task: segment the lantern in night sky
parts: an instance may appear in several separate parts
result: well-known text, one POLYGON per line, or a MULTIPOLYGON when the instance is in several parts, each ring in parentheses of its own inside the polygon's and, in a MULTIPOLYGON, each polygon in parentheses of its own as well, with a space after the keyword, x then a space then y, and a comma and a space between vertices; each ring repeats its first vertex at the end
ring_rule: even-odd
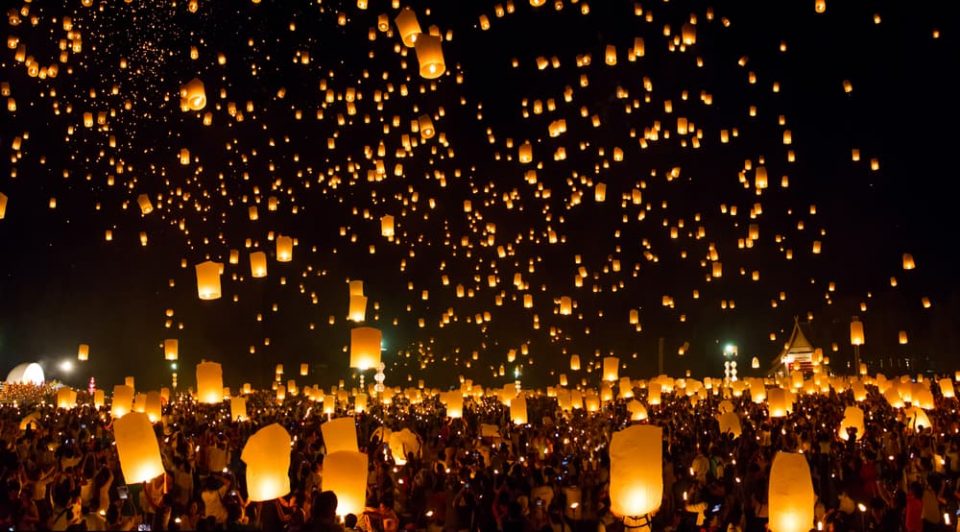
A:
POLYGON ((293 247, 293 239, 288 236, 278 236, 276 240, 276 244, 277 262, 288 262, 292 261, 293 247))
POLYGON ((438 78, 444 74, 446 70, 440 37, 427 34, 421 34, 416 40, 415 47, 416 53, 419 63, 419 69, 421 77, 425 79, 434 79, 438 78))
POLYGON ((111 401, 111 416, 115 419, 121 418, 131 411, 133 404, 134 388, 126 385, 116 385, 113 391, 113 395, 111 401))
POLYGON ((365 318, 367 302, 367 298, 361 295, 357 296, 351 295, 349 301, 348 319, 355 322, 363 322, 365 318))
POLYGON ((251 276, 255 278, 263 278, 267 276, 267 260, 265 252, 261 251, 249 253, 249 259, 251 272, 251 276))
POLYGON ((603 381, 613 382, 619 379, 619 357, 603 357, 603 381))
POLYGON ((352 328, 351 335, 350 358, 350 367, 358 369, 362 371, 377 367, 380 363, 381 357, 381 346, 382 334, 379 329, 367 327, 352 328))
POLYGON ((201 362, 196 367, 197 391, 197 398, 200 402, 208 404, 215 404, 223 401, 223 387, 222 368, 220 364, 213 362, 201 362))
POLYGON ((396 25, 403 44, 407 47, 413 47, 422 34, 422 32, 415 13, 409 7, 405 7, 400 11, 395 20, 396 25))
POLYGON ((197 279, 198 295, 201 300, 214 300, 221 298, 221 287, 220 280, 221 264, 211 261, 207 261, 196 265, 196 275, 197 279))
POLYGON ((186 107, 186 110, 195 111, 201 110, 206 106, 207 100, 204 83, 199 78, 194 78, 180 88, 181 105, 186 107))
POLYGON ((177 339, 165 339, 164 342, 164 359, 170 361, 174 361, 178 360, 179 347, 179 343, 177 339))
POLYGON ((80 344, 78 348, 78 355, 77 357, 79 361, 87 361, 89 358, 89 351, 90 349, 88 344, 80 344))

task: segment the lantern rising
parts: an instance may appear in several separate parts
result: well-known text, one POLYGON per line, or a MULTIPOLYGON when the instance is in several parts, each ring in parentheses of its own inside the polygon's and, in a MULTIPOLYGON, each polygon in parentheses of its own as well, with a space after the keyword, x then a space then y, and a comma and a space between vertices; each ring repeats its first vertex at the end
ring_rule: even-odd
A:
POLYGON ((215 300, 221 298, 221 289, 220 280, 221 264, 211 261, 207 261, 196 265, 196 271, 198 295, 201 300, 215 300))
POLYGON ((427 34, 422 34, 416 39, 415 48, 420 67, 420 75, 425 79, 434 79, 438 78, 444 74, 446 70, 440 37, 427 34))
POLYGON ((337 495, 337 503, 336 514, 342 516, 349 514, 358 515, 362 513, 366 504, 366 494, 368 463, 367 455, 359 452, 342 450, 326 454, 323 465, 323 488, 332 491, 337 495))
POLYGON ((382 334, 379 329, 367 327, 352 328, 351 335, 350 360, 350 367, 358 369, 362 371, 377 367, 380 363, 381 355, 381 344, 382 334))
POLYGON ((223 401, 223 387, 222 368, 220 364, 212 362, 202 362, 196 366, 197 390, 197 399, 201 402, 209 404, 215 404, 223 401))

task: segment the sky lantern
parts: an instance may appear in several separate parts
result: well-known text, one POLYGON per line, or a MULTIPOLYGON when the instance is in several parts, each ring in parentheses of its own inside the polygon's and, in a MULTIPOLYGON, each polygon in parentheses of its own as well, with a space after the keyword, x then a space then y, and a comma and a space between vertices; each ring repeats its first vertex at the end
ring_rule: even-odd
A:
POLYGON ((201 362, 196 367, 197 391, 197 398, 200 402, 208 404, 216 404, 223 401, 223 387, 222 368, 219 363, 211 362, 201 362))
POLYGON ((391 215, 384 215, 381 219, 381 236, 388 238, 394 237, 395 233, 395 226, 394 217, 391 215))
POLYGON ((94 407, 98 410, 104 406, 105 402, 105 392, 101 389, 95 389, 93 397, 93 401, 94 407))
POLYGON ((906 427, 916 432, 920 432, 924 429, 932 428, 932 425, 928 416, 920 407, 912 406, 908 409, 904 410, 905 420, 906 427))
POLYGON ((67 409, 71 409, 76 406, 77 398, 77 392, 67 387, 62 387, 57 391, 56 398, 56 403, 58 408, 67 409))
POLYGON ((603 380, 609 382, 613 382, 619 379, 619 358, 610 356, 603 358, 603 380))
MULTIPOLYGON (((357 434, 355 421, 353 417, 342 417, 325 422, 321 426, 321 430, 325 449, 328 454, 340 451, 358 452, 357 434)), ((328 402, 327 397, 324 400, 324 407, 328 402)), ((329 403, 335 403, 331 396, 329 403)))
POLYGON ((444 74, 446 70, 442 48, 442 42, 440 37, 427 34, 422 34, 416 39, 415 48, 416 53, 420 66, 419 70, 422 78, 427 79, 434 79, 438 78, 444 74))
POLYGON ((461 393, 457 392, 449 392, 443 396, 447 417, 453 419, 458 418, 462 418, 463 412, 463 397, 461 393))
POLYGON ((153 212, 154 208, 148 195, 144 194, 140 194, 137 198, 138 204, 141 210, 141 214, 145 216, 153 212))
POLYGON ((399 34, 404 45, 409 48, 414 46, 422 33, 421 29, 414 11, 408 7, 404 7, 396 17, 395 21, 399 34))
POLYGON ((111 416, 115 419, 121 418, 131 411, 133 406, 134 389, 130 386, 124 385, 116 385, 113 391, 113 395, 111 401, 111 416))
POLYGON ((687 21, 681 28, 681 33, 682 41, 685 46, 693 46, 696 42, 696 26, 687 21))
POLYGON ((518 159, 520 163, 525 164, 532 162, 533 149, 530 142, 525 142, 519 146, 518 153, 518 159))
POLYGON ((288 236, 278 236, 276 240, 276 244, 277 262, 292 262, 293 246, 293 239, 288 236))
POLYGON ((395 463, 402 466, 406 464, 408 455, 412 453, 418 457, 420 453, 420 441, 416 434, 406 428, 390 433, 388 440, 388 444, 395 463))
POLYGON ((309 372, 309 364, 305 363, 301 363, 300 366, 300 375, 303 376, 307 376, 309 372))
POLYGON ((221 289, 220 280, 221 264, 211 261, 207 261, 196 265, 196 275, 197 279, 198 295, 201 300, 215 300, 221 298, 221 289))
POLYGON ((126 484, 135 484, 149 481, 161 475, 164 471, 158 442, 151 423, 147 415, 142 413, 132 412, 113 422, 114 435, 122 473, 126 484))
POLYGON ((806 458, 801 454, 780 451, 774 458, 770 473, 768 492, 769 527, 772 532, 807 532, 813 528, 815 497, 812 480, 806 458))
POLYGON ((767 393, 767 399, 769 414, 770 418, 786 417, 788 410, 786 392, 781 388, 772 388, 767 393))
POLYGON ((78 348, 78 353, 77 357, 79 361, 87 361, 89 358, 89 353, 90 349, 88 344, 80 344, 78 348))
POLYGON ((826 0, 815 0, 815 12, 819 14, 821 14, 825 12, 826 8, 826 0))
POLYGON ((269 501, 287 495, 290 491, 289 477, 291 438, 286 429, 279 424, 274 423, 260 429, 248 439, 242 451, 241 460, 246 464, 246 482, 248 493, 248 499, 253 502, 269 501))
POLYGON ((355 322, 363 322, 365 318, 367 302, 367 298, 362 295, 356 295, 358 296, 351 295, 349 300, 348 319, 355 322))
POLYGON ((623 518, 625 523, 638 520, 656 512, 660 507, 663 493, 662 454, 662 428, 654 425, 632 425, 613 434, 609 447, 610 467, 610 482, 609 491, 612 513, 623 518))
POLYGON ((904 253, 902 256, 902 266, 903 270, 912 270, 916 268, 915 262, 912 254, 908 253, 904 253))
POLYGON ((0 220, 4 219, 6 212, 7 205, 8 201, 8 197, 0 191, 0 220))
POLYGON ((179 343, 177 339, 165 339, 164 342, 164 359, 170 361, 174 361, 178 360, 179 347, 179 343))
POLYGON ((366 503, 366 493, 368 469, 368 455, 359 452, 342 450, 329 453, 325 456, 323 466, 323 488, 334 492, 337 496, 337 503, 336 513, 341 516, 349 514, 360 515, 364 510, 366 503))
POLYGON ((952 381, 948 378, 943 378, 939 380, 939 384, 941 392, 944 398, 950 399, 955 397, 955 390, 952 381))
POLYGON ((207 100, 204 84, 199 78, 195 78, 190 81, 181 87, 180 91, 181 103, 181 107, 185 106, 184 110, 195 111, 201 110, 206 106, 207 100))
POLYGON ((525 395, 521 392, 510 400, 510 416, 513 423, 517 425, 524 425, 528 423, 527 410, 525 395))
POLYGON ((361 296, 364 295, 364 286, 362 280, 353 280, 349 282, 349 295, 353 296, 357 295, 361 296))
POLYGON ((422 138, 427 139, 432 139, 435 135, 435 129, 431 117, 427 114, 423 114, 418 117, 418 128, 422 138))
POLYGON ((575 354, 570 356, 570 367, 571 371, 580 371, 581 367, 580 356, 575 354))
POLYGON ((364 371, 372 368, 376 368, 380 363, 381 357, 381 346, 382 334, 379 329, 368 327, 359 327, 351 330, 350 363, 350 367, 364 371))
POLYGON ((848 406, 844 411, 844 416, 839 426, 838 433, 840 439, 847 441, 849 437, 848 429, 853 428, 857 431, 855 436, 857 441, 861 440, 865 432, 864 417, 864 413, 858 406, 848 406))
POLYGON ((898 334, 898 343, 902 345, 904 345, 908 343, 908 335, 906 331, 904 330, 900 330, 898 334))
POLYGON ((265 252, 261 251, 258 251, 249 253, 249 258, 251 273, 252 278, 263 278, 267 276, 267 258, 265 252))
POLYGON ((162 415, 162 398, 159 391, 151 391, 146 394, 145 407, 144 412, 151 423, 155 423, 161 419, 162 415))
POLYGON ((732 434, 734 438, 739 438, 742 432, 740 419, 736 412, 729 411, 721 413, 717 416, 720 432, 724 434, 728 433, 732 434))
POLYGON ((627 409, 631 415, 630 417, 631 421, 642 421, 648 419, 648 414, 646 409, 643 404, 635 399, 627 403, 627 409))

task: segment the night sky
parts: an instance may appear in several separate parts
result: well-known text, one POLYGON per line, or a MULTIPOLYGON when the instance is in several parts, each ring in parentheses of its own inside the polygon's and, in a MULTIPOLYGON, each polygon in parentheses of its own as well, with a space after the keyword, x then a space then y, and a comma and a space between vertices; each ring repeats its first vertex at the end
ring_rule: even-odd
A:
POLYGON ((957 27, 946 2, 830 0, 819 14, 813 1, 550 2, 439 1, 404 4, 267 0, 176 2, 93 2, 9 4, 0 67, 2 86, 0 192, 8 198, 0 232, 0 371, 36 359, 54 376, 81 387, 93 375, 102 388, 136 375, 138 387, 158 387, 171 381, 162 340, 180 340, 180 385, 193 386, 193 367, 203 358, 223 363, 226 384, 268 385, 278 362, 304 384, 330 385, 349 377, 348 279, 363 279, 368 300, 365 325, 382 329, 388 385, 425 378, 437 386, 452 386, 459 376, 502 386, 520 366, 526 384, 553 385, 561 372, 595 381, 587 366, 612 352, 634 378, 656 375, 658 339, 664 338, 666 373, 721 374, 723 344, 737 343, 742 374, 765 373, 799 317, 838 372, 848 372, 850 316, 865 321, 864 358, 875 372, 954 371, 960 351, 956 199, 957 27), (393 18, 408 4, 424 32, 435 25, 442 36, 446 73, 433 81, 420 77, 416 53, 402 44, 393 18), (224 263, 221 300, 200 301, 194 267, 207 259, 224 263), (181 111, 179 88, 194 78, 204 81, 207 103, 201 111, 181 111), (57 373, 57 361, 76 358, 78 344, 90 344, 90 358, 69 375, 57 373), (276 234, 296 238, 292 262, 276 262, 276 234), (267 252, 268 276, 251 278, 248 253, 267 252), (431 117, 437 133, 428 139, 410 128, 423 114, 431 117), (382 215, 395 216, 396 236, 391 240, 380 233, 382 215), (568 371, 571 353, 585 360, 580 375, 568 371), (147 194, 155 210, 144 216, 136 199, 147 194), (532 162, 517 160, 523 143, 532 144, 532 162), (560 297, 572 298, 572 314, 560 315, 560 297), (551 137, 550 124, 565 119, 566 131, 551 137), (903 254, 912 254, 917 268, 903 270, 903 254), (759 166, 768 174, 768 187, 757 187, 759 166), (301 363, 312 365, 309 377, 295 376, 301 363), (388 32, 376 28, 383 13, 390 19, 388 32), (610 45, 616 50, 616 65, 604 61, 610 45), (683 44, 684 25, 696 42, 683 44), (749 369, 755 355, 763 370, 749 369))

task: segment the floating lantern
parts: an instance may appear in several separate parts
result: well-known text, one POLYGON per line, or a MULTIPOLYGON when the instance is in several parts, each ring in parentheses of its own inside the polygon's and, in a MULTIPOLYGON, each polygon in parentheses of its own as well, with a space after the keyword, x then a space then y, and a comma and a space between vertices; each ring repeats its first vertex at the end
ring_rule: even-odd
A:
POLYGON ((134 393, 133 387, 125 385, 115 385, 111 402, 111 415, 115 420, 123 417, 131 411, 133 403, 134 393))
POLYGON ((208 404, 215 404, 223 401, 223 387, 222 368, 219 363, 211 362, 202 362, 196 366, 197 392, 197 398, 200 402, 208 404))
POLYGON ((76 406, 77 398, 77 392, 67 387, 63 387, 57 391, 56 398, 56 403, 58 408, 71 409, 76 406))
POLYGON ((211 261, 207 261, 196 265, 196 273, 197 279, 198 295, 201 300, 215 300, 221 297, 220 275, 221 269, 221 264, 211 261))
POLYGON ((156 391, 149 391, 146 395, 144 412, 151 423, 155 423, 161 419, 162 415, 162 398, 160 392, 156 391))
POLYGON ((572 355, 570 358, 570 367, 571 371, 580 371, 581 367, 580 358, 578 355, 572 355))
POLYGON ((525 397, 522 392, 510 400, 510 414, 512 422, 517 425, 524 425, 528 423, 527 412, 527 407, 525 397))
POLYGON ((724 412, 718 415, 718 419, 719 429, 722 434, 728 433, 732 434, 734 438, 739 438, 742 432, 742 430, 739 416, 734 411, 727 411, 729 412, 724 412))
POLYGON ((610 382, 616 381, 619 377, 619 357, 603 357, 603 380, 610 382))
POLYGON ((368 455, 359 452, 342 450, 329 453, 324 457, 323 472, 323 488, 334 492, 337 498, 336 514, 342 516, 349 514, 361 515, 366 505, 366 494, 368 467, 368 455))
POLYGON ((349 281, 349 296, 360 296, 364 295, 363 281, 359 280, 349 281))
POLYGON ((405 7, 399 13, 395 20, 396 25, 403 44, 407 47, 414 47, 416 42, 422 34, 416 15, 409 7, 405 7))
POLYGON ((277 262, 288 262, 292 261, 293 247, 293 239, 288 236, 278 236, 276 240, 276 244, 277 262))
POLYGON ((367 327, 352 328, 351 335, 350 360, 350 367, 364 371, 368 369, 375 368, 380 364, 381 358, 381 346, 382 334, 379 329, 367 327))
POLYGON ((89 344, 80 344, 78 348, 78 361, 87 361, 89 357, 89 344))
POLYGON ((388 440, 388 445, 390 449, 396 465, 405 465, 407 462, 407 458, 411 453, 416 456, 419 456, 420 450, 420 441, 416 434, 406 428, 390 434, 388 440))
POLYGON ((662 459, 662 429, 654 425, 634 425, 613 434, 609 447, 610 467, 610 480, 609 493, 612 513, 626 519, 646 517, 657 511, 661 504, 663 488, 662 459))
POLYGON ((849 406, 845 409, 843 419, 840 424, 838 434, 841 440, 847 441, 849 437, 848 429, 852 428, 856 429, 856 440, 859 441, 863 436, 865 431, 864 418, 864 413, 859 407, 853 406, 849 406))
POLYGON ((144 194, 140 194, 137 199, 142 215, 148 215, 153 212, 154 209, 148 195, 144 194))
POLYGON ((187 108, 184 110, 197 111, 202 110, 206 105, 207 101, 204 84, 199 78, 195 78, 180 88, 181 106, 187 108))
POLYGON ((4 219, 6 212, 7 205, 8 201, 8 197, 4 194, 0 192, 0 220, 4 219))
MULTIPOLYGON (((359 452, 356 429, 354 418, 350 417, 344 417, 332 420, 322 424, 321 429, 324 445, 328 454, 341 451, 359 452)), ((325 397, 324 406, 328 402, 325 397)), ((332 399, 329 403, 335 403, 332 399)))
POLYGON ((813 528, 815 497, 809 467, 803 454, 788 453, 780 451, 774 458, 770 473, 768 493, 769 525, 770 530, 776 532, 806 532, 813 528))
POLYGON ((153 428, 147 414, 132 412, 115 421, 113 427, 117 451, 125 484, 136 484, 149 481, 163 474, 164 470, 159 447, 153 428))
POLYGON ((104 406, 105 402, 105 392, 100 389, 96 389, 94 393, 93 399, 94 407, 98 410, 104 406))
POLYGON ((434 79, 438 78, 444 74, 446 70, 442 47, 442 42, 440 37, 427 34, 421 34, 417 39, 415 45, 415 49, 419 64, 419 71, 422 78, 427 79, 434 79))
POLYGON ((164 356, 165 360, 172 361, 178 360, 178 339, 165 339, 164 342, 164 356))
POLYGON ((770 418, 774 418, 785 417, 787 414, 787 398, 785 390, 781 388, 771 388, 767 394, 767 399, 769 414, 770 418))
POLYGON ((251 271, 251 276, 255 278, 263 278, 267 276, 267 260, 265 252, 258 251, 249 253, 249 259, 251 271))
POLYGON ((273 500, 288 494, 290 490, 289 478, 291 437, 288 432, 280 425, 275 423, 262 428, 247 440, 241 455, 241 459, 246 465, 246 482, 249 501, 256 502, 273 500))
POLYGON ((386 215, 381 218, 381 236, 388 238, 392 238, 395 234, 395 228, 394 217, 390 215, 386 215))
POLYGON ((363 322, 365 319, 365 315, 367 302, 367 298, 361 295, 355 296, 351 295, 350 297, 349 304, 348 319, 355 322, 363 322))

